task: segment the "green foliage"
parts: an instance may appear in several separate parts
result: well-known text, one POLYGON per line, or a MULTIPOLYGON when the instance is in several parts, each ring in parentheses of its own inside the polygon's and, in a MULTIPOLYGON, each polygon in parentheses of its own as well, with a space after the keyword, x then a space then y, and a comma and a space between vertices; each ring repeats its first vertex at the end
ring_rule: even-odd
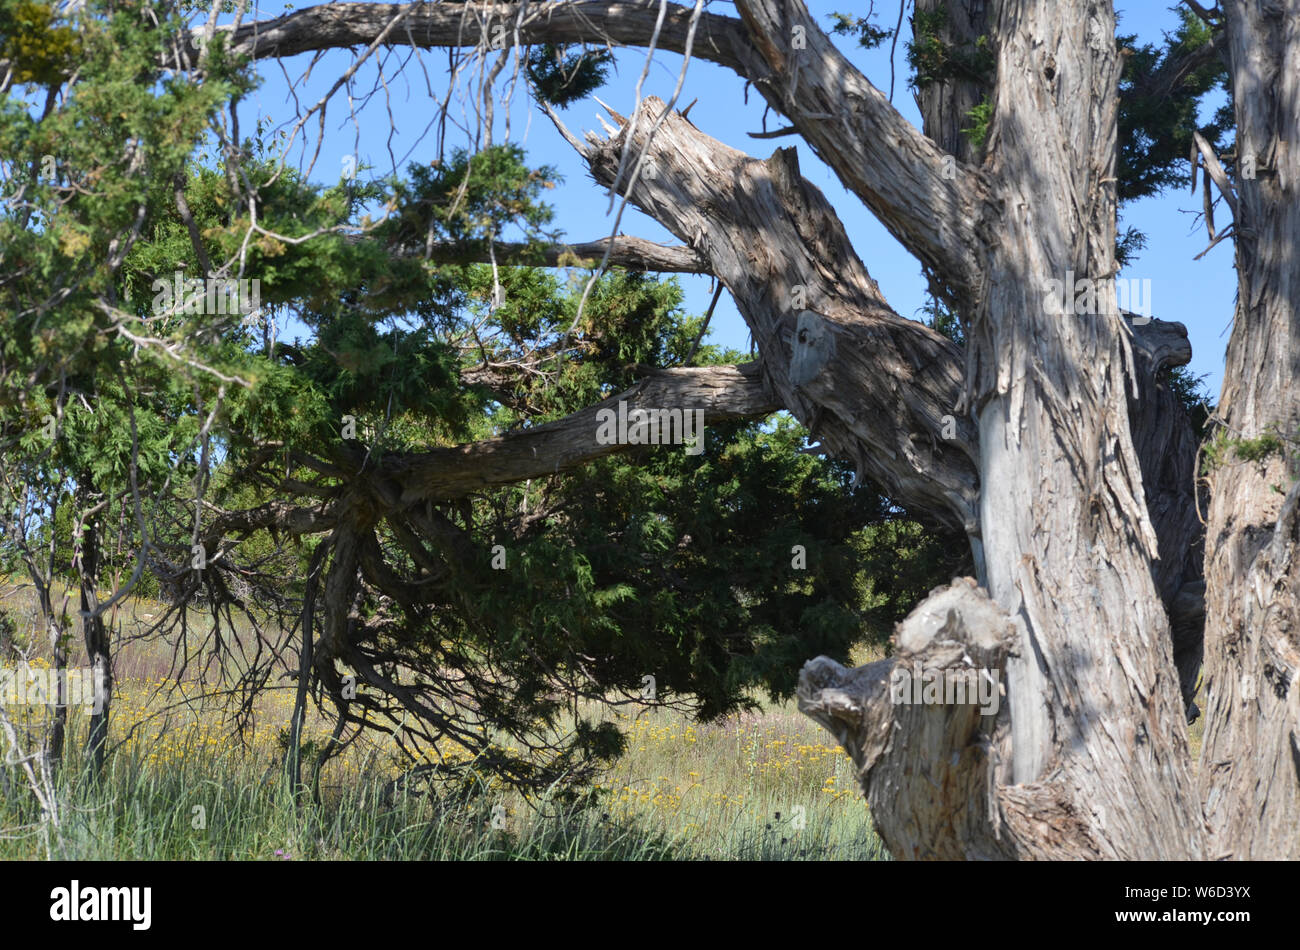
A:
POLYGON ((883 647, 896 626, 935 588, 958 576, 968 576, 974 571, 968 544, 958 533, 933 527, 905 517, 896 517, 864 526, 855 541, 861 579, 865 585, 865 616, 869 629, 875 633, 875 642, 883 647))
POLYGON ((964 346, 965 342, 965 335, 958 314, 945 302, 937 296, 931 296, 921 308, 921 312, 925 317, 926 324, 959 345, 964 346))
POLYGON ((987 96, 980 103, 965 114, 971 124, 961 130, 970 143, 973 149, 978 150, 982 148, 987 138, 993 111, 992 103, 987 96))
POLYGON ((1209 374, 1193 375, 1185 365, 1162 370, 1158 383, 1168 387, 1187 414, 1198 442, 1204 439, 1207 422, 1213 407, 1209 404, 1210 394, 1202 382, 1209 374))
POLYGON ((562 107, 583 98, 604 85, 613 56, 611 51, 605 49, 593 50, 584 47, 575 53, 569 53, 567 48, 550 44, 544 44, 530 48, 527 66, 527 74, 537 96, 551 105, 562 107))
MULTIPOLYGON (((553 211, 540 199, 557 181, 554 169, 528 167, 523 150, 509 144, 409 168, 390 179, 314 183, 282 164, 266 128, 207 157, 226 109, 254 87, 246 66, 214 53, 203 82, 159 74, 156 64, 181 23, 172 10, 157 29, 141 7, 90 0, 70 48, 50 9, 3 0, 5 35, 29 81, 71 84, 43 116, 15 89, 0 100, 0 154, 22 199, 0 210, 0 303, 13 317, 0 325, 0 455, 7 513, 30 504, 26 523, 4 522, 0 553, 13 566, 30 538, 54 547, 56 572, 74 579, 77 543, 95 537, 104 560, 100 579, 125 578, 143 564, 142 591, 180 590, 184 606, 170 635, 182 654, 209 652, 254 695, 281 671, 291 620, 271 634, 268 615, 302 618, 313 556, 349 594, 346 642, 311 670, 313 701, 335 700, 351 725, 399 731, 414 762, 451 743, 474 753, 474 770, 445 770, 453 782, 484 772, 529 789, 577 783, 625 748, 615 723, 573 715, 573 700, 639 695, 651 675, 659 698, 712 718, 752 704, 757 693, 790 696, 800 663, 818 653, 846 660, 853 644, 883 635, 946 571, 951 540, 928 535, 840 464, 809 453, 804 432, 789 419, 710 425, 699 456, 675 447, 635 449, 566 474, 460 496, 402 503, 396 474, 430 450, 529 429, 585 408, 638 382, 643 366, 680 366, 691 350, 704 318, 683 312, 678 284, 615 270, 597 281, 576 324, 586 272, 474 263, 494 241, 551 242, 553 211), (187 312, 164 303, 178 276, 201 274, 204 257, 259 282, 261 315, 187 312), (237 519, 287 510, 347 516, 356 553, 338 550, 338 537, 287 540, 275 518, 237 519), (213 533, 221 559, 192 569, 191 546, 213 533), (340 679, 373 670, 368 689, 344 706, 340 679), (465 249, 436 264, 418 252, 431 242, 465 249), (232 608, 257 621, 255 637, 234 627, 232 608), (341 437, 343 416, 356 420, 356 440, 341 437), (269 318, 299 336, 274 338, 269 318), (494 545, 504 549, 506 570, 493 566, 494 545)), ((536 49, 528 71, 540 97, 569 103, 602 83, 609 55, 536 49)), ((696 363, 739 358, 704 345, 696 363)), ((853 20, 864 41, 878 37, 853 20)))
POLYGON ((934 83, 955 80, 973 82, 983 85, 989 85, 996 63, 987 36, 980 36, 973 43, 951 44, 942 39, 948 19, 946 8, 940 7, 932 11, 917 11, 913 17, 913 39, 907 43, 907 60, 913 72, 913 84, 920 89, 934 83))
POLYGON ((429 226, 435 227, 440 235, 452 240, 471 242, 499 236, 507 225, 516 225, 534 235, 554 218, 551 209, 536 201, 542 190, 553 188, 559 177, 551 167, 532 169, 525 167, 523 149, 514 145, 502 145, 471 154, 457 149, 450 162, 431 166, 413 165, 409 167, 410 183, 397 185, 396 195, 401 207, 397 236, 424 239, 429 226))
MULTIPOLYGON (((566 514, 517 546, 519 567, 493 577, 484 570, 481 610, 498 614, 498 630, 529 629, 534 650, 547 643, 564 644, 588 657, 585 668, 599 682, 635 693, 646 675, 655 675, 660 695, 696 696, 703 717, 714 717, 746 703, 748 688, 761 685, 776 697, 790 694, 801 657, 822 653, 843 658, 864 633, 857 610, 857 571, 851 537, 854 526, 879 515, 879 498, 868 492, 850 492, 836 467, 801 453, 803 431, 785 419, 766 432, 751 424, 710 428, 702 456, 688 456, 680 449, 648 450, 600 462, 569 478, 553 504, 566 514), (806 568, 793 566, 796 544, 806 551, 806 568)), ((504 527, 510 508, 498 508, 490 524, 504 527)))
POLYGON ((1256 462, 1274 454, 1280 454, 1284 449, 1284 442, 1279 436, 1268 434, 1252 439, 1242 439, 1234 440, 1232 444, 1237 458, 1247 462, 1256 462))
POLYGON ((29 109, 23 86, 13 86, 0 101, 0 155, 8 165, 7 188, 24 199, 0 217, 0 264, 7 274, 0 291, 0 304, 12 317, 0 335, 0 406, 38 407, 42 382, 85 374, 107 357, 109 319, 102 308, 122 290, 110 253, 132 234, 139 209, 168 207, 171 177, 181 171, 216 110, 242 83, 217 67, 211 81, 196 85, 180 77, 163 78, 155 85, 138 82, 155 64, 175 27, 140 29, 146 13, 128 6, 116 11, 96 2, 87 6, 79 32, 76 90, 42 118, 29 109))
POLYGON ((1146 247, 1147 239, 1144 233, 1133 227, 1129 227, 1117 233, 1116 249, 1115 254, 1117 264, 1122 268, 1127 266, 1134 261, 1138 252, 1146 247))
POLYGON ((14 616, 13 611, 5 607, 0 607, 0 663, 7 663, 24 653, 29 646, 26 636, 23 632, 23 626, 14 616))
MULTIPOLYGON (((1202 98, 1218 88, 1227 91, 1227 71, 1217 56, 1184 75, 1177 90, 1170 94, 1161 82, 1173 63, 1212 42, 1211 30, 1190 9, 1179 7, 1180 26, 1165 38, 1163 45, 1147 44, 1138 46, 1134 34, 1116 37, 1120 47, 1129 50, 1121 76, 1118 127, 1119 152, 1117 170, 1119 200, 1125 202, 1156 194, 1168 187, 1186 186, 1190 181, 1187 161, 1193 145, 1192 131, 1198 130, 1197 115, 1202 98)), ((1232 123, 1231 99, 1208 124, 1198 129, 1217 150, 1223 149, 1223 140, 1232 123)))
POLYGON ((75 29, 68 25, 54 25, 59 16, 54 5, 36 0, 0 0, 0 60, 10 60, 14 73, 14 80, 19 83, 33 83, 44 86, 54 85, 62 81, 73 69, 81 54, 81 45, 75 29))
POLYGON ((876 27, 872 21, 872 11, 863 17, 837 12, 829 14, 834 23, 831 30, 834 35, 856 36, 859 45, 866 49, 875 48, 894 35, 895 31, 891 29, 883 29, 876 27))
MULTIPOLYGON (((1208 474, 1231 461, 1254 463, 1262 462, 1272 456, 1286 456, 1289 440, 1275 431, 1270 431, 1253 438, 1232 438, 1222 431, 1202 449, 1202 472, 1208 474)), ((1296 454, 1293 450, 1291 456, 1296 454)))

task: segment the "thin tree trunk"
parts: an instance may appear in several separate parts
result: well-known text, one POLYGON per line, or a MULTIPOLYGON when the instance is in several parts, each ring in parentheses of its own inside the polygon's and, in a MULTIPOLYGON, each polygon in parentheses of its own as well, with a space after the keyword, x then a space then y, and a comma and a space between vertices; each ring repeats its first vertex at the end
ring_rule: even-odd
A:
POLYGON ((56 686, 53 702, 53 715, 47 738, 46 755, 51 771, 56 774, 63 758, 67 723, 67 704, 66 675, 68 664, 68 646, 64 627, 55 616, 48 585, 38 585, 41 612, 50 646, 56 686))
MULTIPOLYGON (((65 677, 68 659, 66 596, 61 614, 56 613, 54 605, 53 582, 57 569, 55 532, 51 530, 46 564, 43 569, 36 560, 36 553, 23 542, 23 557, 36 592, 40 616, 56 674, 56 693, 52 701, 51 720, 44 747, 44 754, 49 772, 56 775, 63 758, 66 738, 67 710, 66 682, 65 677)), ((48 522, 53 526, 57 504, 51 503, 48 508, 48 522)))
POLYGON ((93 486, 88 472, 83 474, 83 481, 78 496, 86 513, 82 522, 81 551, 79 570, 80 604, 87 658, 95 683, 95 704, 90 717, 86 746, 88 767, 93 775, 100 776, 104 769, 113 684, 110 633, 98 611, 97 581, 100 573, 101 515, 103 504, 92 502, 93 486))

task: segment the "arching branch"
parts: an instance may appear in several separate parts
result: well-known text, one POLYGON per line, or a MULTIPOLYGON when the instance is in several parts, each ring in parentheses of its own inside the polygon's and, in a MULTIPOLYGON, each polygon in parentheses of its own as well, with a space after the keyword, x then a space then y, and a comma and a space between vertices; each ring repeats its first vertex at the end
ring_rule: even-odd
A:
POLYGON ((489 263, 493 254, 498 264, 553 267, 593 267, 599 262, 610 245, 610 265, 638 271, 699 274, 709 273, 707 262, 691 248, 658 244, 638 237, 619 235, 615 237, 579 243, 529 244, 518 242, 496 242, 490 251, 486 243, 435 242, 427 249, 423 246, 411 246, 398 249, 395 253, 398 257, 427 259, 435 262, 452 264, 489 263))

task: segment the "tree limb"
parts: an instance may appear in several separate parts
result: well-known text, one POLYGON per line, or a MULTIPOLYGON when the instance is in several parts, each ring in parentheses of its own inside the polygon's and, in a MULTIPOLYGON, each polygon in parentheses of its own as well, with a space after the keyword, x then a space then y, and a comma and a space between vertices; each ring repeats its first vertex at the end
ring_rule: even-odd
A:
MULTIPOLYGON (((422 4, 387 41, 392 45, 408 45, 418 48, 492 46, 495 25, 505 29, 496 35, 512 46, 516 34, 524 45, 541 43, 645 46, 653 32, 659 5, 581 0, 575 2, 529 4, 522 18, 517 3, 464 3, 422 4)), ((242 24, 228 41, 232 53, 260 59, 370 44, 406 5, 401 4, 327 3, 291 12, 278 18, 242 24)), ((703 13, 698 23, 692 55, 743 73, 743 57, 748 45, 742 25, 735 18, 703 13)), ((677 4, 668 4, 656 47, 668 52, 684 53, 691 9, 677 4)), ((218 33, 231 33, 230 26, 218 27, 218 33)))
MULTIPOLYGON (((756 160, 707 136, 677 114, 667 114, 649 146, 658 170, 655 178, 638 180, 630 200, 701 254, 731 293, 759 345, 765 374, 777 398, 832 452, 852 461, 897 501, 958 529, 977 532, 977 440, 974 427, 960 408, 963 393, 962 354, 956 344, 922 324, 902 318, 890 308, 850 244, 839 219, 820 191, 800 177, 793 149, 780 150, 766 161, 756 160)), ((635 124, 614 113, 622 127, 608 139, 591 132, 579 147, 600 184, 612 185, 628 131, 636 127, 633 153, 646 147, 647 132, 665 105, 651 96, 641 104, 645 115, 635 124)))
POLYGON ((625 402, 629 413, 635 408, 702 409, 706 425, 729 420, 764 417, 780 407, 764 388, 757 364, 664 369, 601 403, 552 422, 478 442, 401 457, 386 457, 381 460, 385 475, 400 485, 402 506, 429 499, 446 500, 495 486, 557 474, 580 466, 598 458, 636 447, 625 443, 602 444, 597 441, 598 413, 606 409, 618 410, 619 401, 625 402))
MULTIPOLYGON (((983 218, 984 187, 978 172, 947 157, 893 108, 885 97, 835 47, 800 0, 792 0, 788 8, 777 0, 742 0, 736 4, 742 19, 709 14, 701 15, 690 55, 723 66, 752 81, 772 106, 788 116, 807 141, 906 247, 957 290, 973 295, 981 271, 972 250, 974 224, 983 218), (802 28, 803 49, 792 47, 793 28, 802 28)), ((412 12, 385 42, 422 48, 490 46, 495 36, 511 43, 580 43, 644 47, 654 34, 659 5, 579 1, 529 5, 521 18, 518 4, 455 3, 426 5, 412 12)), ((373 43, 404 7, 391 4, 329 3, 240 26, 229 39, 231 51, 258 59, 373 43)), ((684 54, 692 10, 669 3, 655 43, 658 49, 684 54)))
MULTIPOLYGON (((519 242, 496 242, 491 248, 498 264, 555 267, 593 267, 603 256, 608 245, 612 243, 609 264, 632 270, 671 273, 709 274, 707 262, 695 251, 686 247, 661 245, 635 236, 619 235, 614 237, 579 243, 531 244, 519 242)), ((423 245, 400 248, 395 253, 404 258, 421 258, 440 263, 457 264, 491 262, 487 243, 467 243, 444 241, 434 243, 427 248, 423 245)), ((357 243, 368 239, 355 237, 357 243)))
POLYGON ((772 107, 782 112, 819 156, 834 170, 846 188, 858 196, 896 238, 960 298, 971 301, 977 294, 983 268, 973 250, 976 228, 993 213, 982 174, 945 153, 905 119, 828 38, 801 0, 735 0, 758 57, 746 59, 744 72, 772 107))

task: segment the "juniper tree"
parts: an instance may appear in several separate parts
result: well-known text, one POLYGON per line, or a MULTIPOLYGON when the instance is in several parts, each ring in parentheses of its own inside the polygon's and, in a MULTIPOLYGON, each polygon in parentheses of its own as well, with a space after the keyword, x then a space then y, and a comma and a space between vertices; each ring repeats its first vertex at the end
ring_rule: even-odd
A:
MULTIPOLYGON (((940 536, 923 534, 871 486, 852 487, 844 465, 804 452, 803 430, 787 422, 758 427, 776 408, 750 368, 702 341, 706 318, 685 315, 676 285, 624 270, 604 276, 586 296, 573 285, 593 249, 571 245, 556 253, 549 209, 540 201, 555 171, 529 168, 514 145, 457 153, 384 180, 317 185, 278 162, 270 136, 226 139, 215 109, 234 109, 252 81, 214 45, 196 53, 204 83, 136 92, 119 117, 56 159, 56 176, 42 176, 40 151, 53 135, 72 135, 104 96, 177 41, 176 22, 149 8, 89 6, 62 31, 94 46, 102 28, 137 31, 137 49, 47 77, 57 105, 38 119, 24 114, 15 88, 9 171, 14 190, 8 282, 14 317, 6 329, 6 473, 17 494, 36 492, 43 506, 10 524, 4 541, 20 555, 49 550, 46 585, 58 574, 76 583, 89 656, 111 672, 112 606, 131 594, 166 594, 171 605, 141 634, 175 645, 174 678, 197 674, 219 689, 236 688, 240 723, 288 667, 299 694, 286 746, 296 782, 307 702, 323 704, 337 726, 315 767, 367 729, 394 732, 412 767, 428 769, 452 746, 473 765, 438 768, 440 777, 489 773, 526 788, 578 783, 622 747, 617 729, 588 720, 579 699, 681 705, 709 718, 752 703, 755 688, 789 696, 805 652, 845 655, 870 618, 900 615, 951 559, 940 536), (708 438, 696 454, 592 443, 592 405, 621 402, 708 407, 708 438), (863 577, 864 525, 898 527, 889 576, 863 577), (380 225, 357 224, 378 201, 391 212, 380 225), (423 485, 421 498, 403 502, 401 481, 423 485), (71 293, 51 293, 48 280, 75 282, 71 293), (529 264, 560 265, 570 280, 529 264), (134 156, 114 164, 93 150, 134 156), (286 339, 285 319, 308 339, 286 339), (49 409, 53 430, 33 425, 49 409), (255 273, 256 303, 243 298, 255 273), (499 253, 499 268, 475 262, 499 253), (500 241, 510 227, 525 240, 500 241)), ((530 66, 530 78, 555 100, 591 89, 601 57, 547 53, 530 66)), ((98 763, 107 745, 108 708, 93 721, 88 745, 98 763)), ((17 44, 21 78, 39 74, 25 32, 17 44)))
MULTIPOLYGON (((800 1, 738 0, 734 17, 681 6, 575 0, 551 4, 324 4, 272 18, 199 27, 160 54, 159 64, 189 71, 198 90, 233 82, 232 66, 334 49, 448 48, 455 83, 477 104, 481 145, 510 117, 493 114, 493 83, 527 75, 532 48, 647 46, 732 69, 798 134, 920 263, 935 297, 960 321, 962 343, 894 312, 850 243, 832 205, 802 176, 792 148, 758 160, 720 143, 652 96, 583 138, 556 123, 598 183, 652 216, 684 243, 670 248, 619 236, 578 246, 604 265, 713 274, 727 289, 750 328, 760 357, 754 364, 656 367, 615 397, 703 409, 711 425, 784 407, 861 482, 968 542, 971 576, 936 591, 899 626, 895 658, 941 672, 967 658, 1005 677, 1008 700, 990 720, 968 707, 896 707, 888 697, 889 663, 851 671, 826 658, 801 673, 800 704, 835 732, 857 763, 878 830, 899 857, 1294 857, 1300 785, 1294 770, 1296 469, 1294 259, 1296 152, 1295 3, 1231 2, 1210 10, 1189 1, 1180 33, 1158 48, 1139 48, 1117 28, 1112 4, 1059 1, 917 2, 910 43, 923 127, 911 126, 834 44, 800 1), (1222 395, 1209 425, 1220 465, 1207 472, 1208 531, 1196 519, 1197 438, 1167 375, 1191 356, 1180 324, 1124 316, 1111 279, 1141 239, 1117 226, 1120 202, 1189 179, 1203 189, 1209 241, 1234 240, 1240 288, 1222 395), (1208 699, 1201 769, 1194 775, 1185 728, 1204 630, 1208 699), (1195 129, 1195 103, 1225 76, 1232 110, 1195 129), (1049 305, 1047 288, 1072 273, 1088 285, 1073 313, 1049 305)), ((259 528, 326 536, 312 555, 305 596, 302 678, 333 697, 346 670, 435 725, 438 716, 375 665, 375 644, 395 625, 381 598, 408 603, 476 554, 474 494, 527 485, 612 454, 594 439, 596 405, 575 408, 588 346, 603 346, 595 278, 571 318, 540 338, 508 309, 491 345, 447 361, 424 349, 427 372, 469 374, 511 412, 553 421, 473 434, 427 427, 422 451, 382 442, 389 411, 370 408, 371 440, 327 457, 269 444, 303 495, 217 515, 204 525, 208 543, 259 528), (542 406, 533 376, 549 374, 542 406)), ((454 234, 418 199, 384 227, 336 219, 254 228, 252 210, 288 178, 264 174, 235 134, 232 108, 217 129, 228 226, 210 234, 189 226, 183 200, 173 203, 204 272, 250 255, 269 273, 310 235, 324 263, 350 253, 394 273, 359 300, 324 300, 330 320, 416 286, 433 302, 450 292, 439 261, 487 260, 489 268, 465 275, 494 315, 539 279, 500 273, 502 263, 571 264, 570 250, 538 233, 508 245, 489 212, 476 234, 454 234)), ((386 337, 344 371, 363 376, 385 365, 386 337)), ((283 366, 258 378, 295 391, 283 366)), ((874 43, 883 29, 839 21, 874 43)), ((533 72, 542 97, 566 92, 533 72)), ((398 184, 371 196, 404 204, 398 184)), ((310 411, 337 412, 322 390, 310 411)), ((24 65, 23 76, 47 75, 44 60, 24 65)), ((268 397, 250 385, 246 413, 268 397)))

